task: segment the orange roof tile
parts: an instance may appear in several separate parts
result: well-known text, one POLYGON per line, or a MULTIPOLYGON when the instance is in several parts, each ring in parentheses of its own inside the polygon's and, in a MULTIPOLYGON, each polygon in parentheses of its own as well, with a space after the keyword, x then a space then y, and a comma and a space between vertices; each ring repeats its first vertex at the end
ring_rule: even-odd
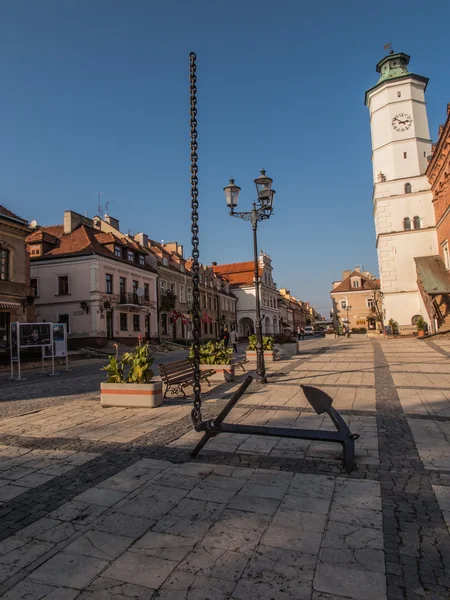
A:
POLYGON ((350 275, 337 286, 331 290, 331 293, 342 292, 357 292, 363 290, 375 290, 380 288, 380 280, 378 279, 373 280, 368 278, 357 271, 353 271, 350 275), (352 287, 351 282, 351 278, 356 276, 361 278, 361 287, 356 288, 352 287))
MULTIPOLYGON (((248 262, 234 263, 222 265, 214 265, 212 268, 215 274, 223 277, 233 285, 239 286, 242 285, 254 285, 254 261, 246 261, 248 262)), ((262 269, 259 265, 259 275, 262 276, 262 269)))

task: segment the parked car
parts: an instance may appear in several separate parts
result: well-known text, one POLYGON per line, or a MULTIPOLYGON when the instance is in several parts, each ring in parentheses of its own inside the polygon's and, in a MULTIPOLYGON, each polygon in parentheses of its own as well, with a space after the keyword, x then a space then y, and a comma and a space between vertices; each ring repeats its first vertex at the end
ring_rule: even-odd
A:
POLYGON ((312 326, 306 326, 305 329, 305 335, 309 336, 310 335, 314 335, 314 327, 312 326))

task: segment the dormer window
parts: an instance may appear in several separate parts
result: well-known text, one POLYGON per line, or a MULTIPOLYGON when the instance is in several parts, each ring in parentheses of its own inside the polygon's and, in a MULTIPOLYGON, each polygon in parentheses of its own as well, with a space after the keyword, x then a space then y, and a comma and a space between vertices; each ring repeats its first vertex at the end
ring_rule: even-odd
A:
POLYGON ((134 262, 134 253, 130 250, 128 250, 127 253, 127 260, 130 262, 134 262))
POLYGON ((162 258, 162 262, 163 266, 168 266, 169 264, 169 262, 167 258, 162 258))
POLYGON ((145 264, 145 259, 144 255, 139 255, 139 264, 142 266, 146 265, 145 264))
POLYGON ((355 279, 352 282, 352 287, 354 288, 358 288, 360 287, 360 283, 359 280, 355 279))
POLYGON ((121 252, 121 248, 119 246, 115 246, 114 248, 114 252, 115 256, 121 258, 122 254, 121 252))

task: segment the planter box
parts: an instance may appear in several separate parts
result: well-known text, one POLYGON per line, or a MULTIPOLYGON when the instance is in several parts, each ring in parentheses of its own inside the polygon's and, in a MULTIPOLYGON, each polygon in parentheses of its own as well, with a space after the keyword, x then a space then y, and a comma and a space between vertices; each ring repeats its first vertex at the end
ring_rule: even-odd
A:
POLYGON ((216 371, 216 373, 210 376, 208 379, 213 382, 222 381, 235 381, 235 367, 233 364, 229 365, 217 364, 212 364, 202 365, 201 363, 200 368, 201 371, 207 371, 212 369, 216 371))
POLYGON ((148 384, 106 383, 101 383, 101 406, 106 407, 144 408, 154 408, 162 404, 162 381, 156 381, 148 384))
MULTIPOLYGON (((246 353, 246 357, 249 362, 255 362, 256 364, 256 359, 257 355, 256 350, 247 350, 246 353)), ((274 351, 264 351, 264 358, 265 362, 271 362, 275 361, 275 355, 274 351)))
POLYGON ((280 358, 284 358, 294 356, 298 354, 298 345, 297 341, 292 343, 276 344, 274 346, 275 350, 278 350, 280 358))

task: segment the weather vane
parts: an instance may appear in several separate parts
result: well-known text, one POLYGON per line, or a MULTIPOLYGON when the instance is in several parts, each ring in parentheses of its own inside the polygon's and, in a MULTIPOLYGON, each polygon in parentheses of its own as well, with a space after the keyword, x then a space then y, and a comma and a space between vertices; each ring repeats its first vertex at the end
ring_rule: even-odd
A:
POLYGON ((385 50, 389 52, 389 54, 393 54, 394 52, 393 47, 392 49, 392 44, 393 43, 389 42, 385 44, 384 43, 383 47, 385 50))

